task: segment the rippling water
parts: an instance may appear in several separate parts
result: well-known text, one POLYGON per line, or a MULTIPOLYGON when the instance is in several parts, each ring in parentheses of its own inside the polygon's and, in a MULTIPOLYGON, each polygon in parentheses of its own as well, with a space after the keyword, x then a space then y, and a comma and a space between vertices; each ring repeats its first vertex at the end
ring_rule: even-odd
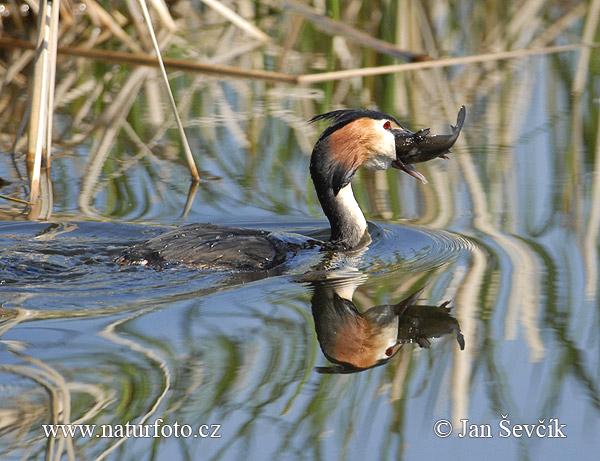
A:
MULTIPOLYGON (((408 287, 425 285, 449 268, 465 264, 471 257, 468 240, 450 233, 412 226, 370 226, 375 241, 364 251, 332 255, 323 272, 323 254, 315 253, 305 258, 299 256, 297 264, 283 275, 255 281, 247 274, 216 273, 180 267, 157 270, 143 267, 118 267, 112 260, 125 245, 156 234, 161 228, 124 224, 77 222, 47 223, 1 223, 0 282, 3 288, 3 348, 10 360, 2 369, 10 375, 5 391, 16 404, 6 406, 16 418, 23 411, 40 407, 38 386, 26 378, 38 372, 38 360, 44 360, 44 375, 69 377, 72 408, 99 412, 96 424, 116 424, 136 411, 157 404, 160 409, 147 414, 152 422, 175 405, 180 424, 221 423, 223 437, 240 439, 239 446, 228 450, 239 454, 248 441, 243 429, 245 424, 260 424, 264 429, 251 436, 252 443, 266 444, 273 455, 282 449, 272 436, 274 430, 282 431, 291 446, 283 451, 302 449, 303 437, 312 437, 313 423, 307 422, 307 432, 299 438, 294 427, 307 417, 302 409, 315 398, 328 400, 332 378, 321 378, 315 367, 328 365, 318 348, 310 312, 311 282, 332 276, 348 280, 353 287, 359 287, 358 307, 365 308, 384 301, 398 301, 408 287), (281 413, 288 413, 296 422, 286 420, 281 413)), ((110 445, 99 441, 88 453, 98 455, 110 445)), ((453 339, 444 339, 439 349, 454 348, 453 339)), ((218 452, 228 445, 220 441, 209 449, 218 452)), ((318 235, 321 230, 306 228, 307 234, 318 235)), ((163 450, 174 450, 167 438, 163 450)), ((346 388, 350 383, 343 379, 339 384, 346 388)))
MULTIPOLYGON (((219 287, 224 289, 266 277, 261 273, 200 270, 183 266, 171 266, 165 269, 158 269, 135 266, 118 266, 114 259, 124 248, 159 234, 168 228, 111 223, 69 222, 52 223, 0 222, 0 231, 2 250, 0 262, 0 283, 5 294, 4 307, 34 308, 39 309, 60 307, 74 296, 85 300, 84 308, 105 307, 107 294, 116 296, 116 306, 142 300, 149 302, 159 297, 194 298, 201 294, 203 289, 209 294, 219 287)), ((382 275, 388 272, 403 271, 407 273, 433 271, 440 267, 469 256, 469 241, 461 237, 447 232, 411 226, 379 226, 371 223, 371 231, 374 240, 367 248, 353 252, 334 254, 312 250, 301 253, 285 264, 282 277, 294 279, 311 272, 326 271, 344 273, 348 271, 382 275)), ((324 234, 320 228, 296 227, 294 231, 314 236, 324 234)), ((268 230, 285 231, 275 225, 268 230)))

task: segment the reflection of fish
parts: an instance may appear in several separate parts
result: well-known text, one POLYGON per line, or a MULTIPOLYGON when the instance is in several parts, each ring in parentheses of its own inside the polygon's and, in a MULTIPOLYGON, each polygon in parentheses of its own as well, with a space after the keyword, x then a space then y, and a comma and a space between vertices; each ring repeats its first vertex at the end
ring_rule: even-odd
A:
POLYGON ((437 158, 448 158, 446 154, 456 141, 463 126, 466 114, 466 109, 463 105, 459 111, 456 125, 451 127, 453 132, 449 135, 435 135, 429 136, 430 129, 422 129, 414 133, 405 129, 392 131, 401 131, 401 133, 395 134, 397 159, 393 162, 392 166, 402 170, 424 183, 428 182, 421 173, 417 171, 413 164, 423 162, 437 158))
POLYGON ((353 373, 384 364, 395 354, 403 344, 414 341, 423 347, 429 347, 428 337, 437 337, 455 331, 460 348, 464 349, 464 340, 457 321, 449 315, 448 301, 440 306, 413 306, 425 288, 419 290, 397 304, 376 306, 361 313, 352 301, 341 297, 330 282, 314 283, 315 289, 311 302, 317 336, 324 355, 335 366, 318 368, 319 373, 353 373))
POLYGON ((401 317, 398 333, 398 341, 404 343, 415 342, 424 348, 429 348, 431 344, 428 338, 436 338, 451 333, 455 333, 460 349, 463 350, 465 345, 464 338, 462 334, 457 320, 449 315, 451 308, 447 307, 450 301, 446 301, 439 306, 420 305, 416 306, 408 306, 401 317))

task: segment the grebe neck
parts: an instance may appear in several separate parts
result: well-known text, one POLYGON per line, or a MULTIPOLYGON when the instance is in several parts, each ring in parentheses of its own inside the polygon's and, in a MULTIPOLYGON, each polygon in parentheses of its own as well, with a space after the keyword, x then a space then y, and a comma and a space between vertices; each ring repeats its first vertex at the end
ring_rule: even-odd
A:
POLYGON ((346 146, 351 155, 336 155, 336 151, 331 149, 332 140, 323 134, 316 144, 311 155, 310 170, 312 180, 321 206, 330 223, 331 229, 331 237, 326 247, 335 250, 346 250, 363 246, 370 241, 366 220, 352 192, 351 181, 360 163, 359 154, 365 150, 354 145, 346 146))
POLYGON ((334 249, 350 249, 358 247, 368 243, 370 239, 367 229, 367 222, 352 192, 351 184, 349 183, 336 194, 332 188, 317 190, 317 194, 323 210, 329 221, 331 226, 331 234, 329 245, 334 249))

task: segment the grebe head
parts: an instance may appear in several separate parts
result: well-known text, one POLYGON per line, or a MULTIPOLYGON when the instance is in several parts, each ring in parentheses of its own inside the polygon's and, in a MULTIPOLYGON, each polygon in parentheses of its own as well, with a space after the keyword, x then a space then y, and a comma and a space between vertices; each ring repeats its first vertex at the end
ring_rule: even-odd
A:
POLYGON ((397 168, 426 183, 425 177, 417 171, 413 164, 439 157, 444 157, 458 137, 464 121, 466 111, 464 106, 460 109, 456 126, 452 126, 452 135, 430 136, 429 129, 412 132, 403 127, 391 116, 382 112, 362 109, 354 110, 338 110, 315 116, 309 123, 324 119, 331 120, 331 124, 326 128, 317 141, 312 152, 310 168, 311 174, 320 203, 331 225, 330 246, 335 249, 352 249, 368 242, 367 223, 353 195, 350 183, 356 171, 361 166, 372 170, 397 168))
POLYGON ((350 298, 331 284, 321 283, 315 286, 315 291, 311 301, 316 330, 321 349, 325 356, 335 366, 316 369, 322 373, 353 373, 385 364, 394 356, 405 342, 400 336, 400 330, 404 313, 423 293, 424 287, 395 305, 384 305, 372 307, 364 312, 360 312, 350 298))

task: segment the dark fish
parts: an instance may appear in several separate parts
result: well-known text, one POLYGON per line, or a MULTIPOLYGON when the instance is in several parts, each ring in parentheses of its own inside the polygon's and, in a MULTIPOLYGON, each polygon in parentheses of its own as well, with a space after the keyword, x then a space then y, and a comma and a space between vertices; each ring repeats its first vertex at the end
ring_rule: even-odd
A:
POLYGON ((456 125, 451 127, 453 132, 448 135, 429 135, 430 129, 422 129, 416 132, 412 132, 406 129, 400 130, 394 130, 396 141, 396 159, 392 164, 393 167, 404 171, 422 182, 426 185, 427 179, 415 169, 414 164, 434 159, 439 157, 447 159, 447 154, 456 141, 463 126, 466 114, 466 107, 462 105, 458 113, 456 125))

